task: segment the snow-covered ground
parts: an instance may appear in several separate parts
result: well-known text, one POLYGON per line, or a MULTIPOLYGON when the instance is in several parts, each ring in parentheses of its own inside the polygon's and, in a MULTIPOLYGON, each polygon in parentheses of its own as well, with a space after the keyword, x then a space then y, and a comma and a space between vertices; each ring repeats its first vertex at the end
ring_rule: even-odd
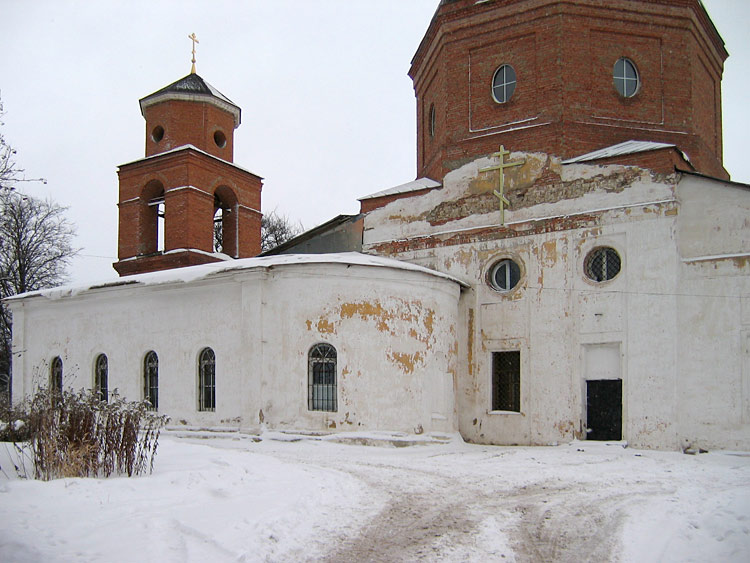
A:
MULTIPOLYGON (((459 441, 396 447, 388 440, 368 446, 323 439, 300 439, 267 432, 259 442, 251 436, 163 433, 153 475, 136 478, 64 479, 48 482, 15 479, 0 472, 0 561, 184 562, 265 561, 638 561, 750 561, 750 453, 713 452, 691 456, 680 453, 633 450, 622 445, 587 442, 544 448, 476 446, 459 441)), ((6 444, 0 444, 0 465, 8 473, 6 444)))

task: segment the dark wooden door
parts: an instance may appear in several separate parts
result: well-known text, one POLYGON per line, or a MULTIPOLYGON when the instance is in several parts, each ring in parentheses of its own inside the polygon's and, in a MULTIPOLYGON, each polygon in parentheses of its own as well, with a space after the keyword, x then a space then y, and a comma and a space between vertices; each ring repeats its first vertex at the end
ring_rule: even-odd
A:
POLYGON ((587 380, 587 440, 622 440, 622 379, 612 380, 587 380))

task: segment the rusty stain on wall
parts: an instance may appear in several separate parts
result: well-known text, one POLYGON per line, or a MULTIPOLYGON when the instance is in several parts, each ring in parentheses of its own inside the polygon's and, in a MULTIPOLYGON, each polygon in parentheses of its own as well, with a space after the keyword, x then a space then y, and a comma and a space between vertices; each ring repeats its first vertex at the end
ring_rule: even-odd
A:
POLYGON ((406 374, 408 375, 413 373, 416 365, 424 362, 424 353, 420 352, 416 352, 411 354, 390 351, 387 355, 388 359, 406 374))

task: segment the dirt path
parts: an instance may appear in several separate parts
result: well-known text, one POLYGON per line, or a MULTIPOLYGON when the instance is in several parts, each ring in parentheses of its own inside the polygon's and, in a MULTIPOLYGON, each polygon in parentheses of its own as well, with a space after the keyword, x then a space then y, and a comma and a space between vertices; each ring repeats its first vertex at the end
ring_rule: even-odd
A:
POLYGON ((408 465, 320 459, 305 462, 349 473, 368 485, 374 496, 387 498, 385 507, 354 536, 344 540, 320 560, 330 563, 412 561, 513 561, 524 562, 553 561, 568 562, 617 560, 616 551, 622 517, 621 506, 629 501, 621 495, 608 496, 599 488, 585 490, 557 486, 549 480, 515 490, 500 476, 468 474, 463 478, 447 477, 439 472, 414 469, 408 465), (496 526, 508 539, 508 545, 492 545, 493 530, 487 526, 496 526))

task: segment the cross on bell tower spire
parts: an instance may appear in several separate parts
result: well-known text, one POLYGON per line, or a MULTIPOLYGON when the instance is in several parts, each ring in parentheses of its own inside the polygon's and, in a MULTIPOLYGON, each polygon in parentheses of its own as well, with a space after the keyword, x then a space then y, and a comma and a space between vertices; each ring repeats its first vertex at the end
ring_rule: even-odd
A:
POLYGON ((196 74, 196 67, 195 65, 196 61, 195 54, 196 56, 196 51, 195 47, 196 43, 199 43, 198 38, 194 32, 187 37, 192 40, 192 59, 191 74, 196 74))

